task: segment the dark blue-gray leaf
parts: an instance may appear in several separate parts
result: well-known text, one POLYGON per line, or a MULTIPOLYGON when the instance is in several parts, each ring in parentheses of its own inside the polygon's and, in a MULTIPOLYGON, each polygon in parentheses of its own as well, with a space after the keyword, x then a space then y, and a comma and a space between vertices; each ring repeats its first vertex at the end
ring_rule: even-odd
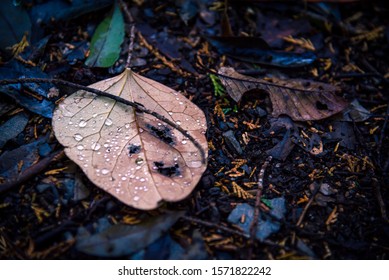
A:
POLYGON ((10 47, 15 44, 19 43, 25 34, 31 34, 31 24, 30 19, 27 13, 23 7, 19 6, 14 6, 11 1, 2 1, 0 4, 0 50, 4 50, 8 47, 10 47))
POLYGON ((0 126, 0 148, 2 148, 7 141, 14 138, 20 133, 22 132, 27 124, 29 119, 25 113, 21 113, 14 116, 10 119, 0 126))
POLYGON ((312 52, 296 53, 270 49, 269 45, 261 38, 249 37, 218 37, 207 37, 208 42, 216 48, 219 53, 224 54, 239 60, 247 62, 273 66, 290 68, 306 66, 312 63, 316 60, 316 55, 312 52))
MULTIPOLYGON (((227 221, 236 225, 249 235, 250 232, 250 227, 252 223, 254 216, 254 208, 247 203, 243 203, 238 205, 230 214, 227 221), (243 223, 241 218, 243 214, 246 217, 243 223)), ((261 214, 257 224, 256 237, 259 240, 263 241, 273 233, 277 232, 280 228, 280 223, 262 214, 261 214)), ((278 219, 282 219, 286 211, 285 204, 285 199, 282 197, 269 200, 270 206, 271 207, 270 214, 278 219)))
POLYGON ((53 19, 58 21, 63 20, 69 20, 94 11, 105 8, 114 2, 113 0, 75 0, 69 1, 57 0, 52 1, 39 1, 40 3, 33 5, 30 11, 31 20, 34 24, 42 22, 43 23, 49 23, 53 19))
POLYGON ((128 225, 118 224, 110 226, 102 231, 92 235, 84 233, 82 236, 78 236, 76 246, 77 250, 87 254, 104 257, 116 257, 129 255, 138 251, 146 247, 154 242, 170 229, 183 214, 183 212, 173 212, 160 216, 151 218, 137 225, 128 225))
MULTIPOLYGON (((22 85, 18 84, 0 86, 0 93, 3 93, 7 95, 20 105, 24 107, 30 111, 43 116, 47 118, 51 118, 55 107, 54 103, 46 98, 49 90, 54 85, 46 84, 39 84, 30 83, 22 85), (22 93, 24 89, 34 93, 36 95, 40 97, 38 98, 22 93)), ((15 61, 13 61, 5 67, 0 68, 0 79, 34 78, 49 78, 49 76, 43 72, 37 67, 28 68, 15 61)))
POLYGON ((292 141, 291 138, 291 134, 290 130, 287 130, 283 137, 283 139, 279 142, 272 148, 266 151, 267 154, 271 156, 275 159, 283 161, 285 160, 293 149, 295 145, 292 141))
POLYGON ((145 249, 138 252, 131 256, 131 259, 136 260, 158 260, 177 259, 181 259, 182 254, 184 253, 184 249, 176 242, 171 238, 170 234, 166 234, 161 237, 151 244, 145 249))
POLYGON ((357 99, 354 99, 349 105, 343 112, 343 116, 339 117, 338 119, 339 121, 356 122, 361 122, 366 120, 371 117, 371 113, 359 103, 357 99))
POLYGON ((47 137, 45 136, 29 144, 24 145, 20 147, 10 151, 5 151, 0 157, 0 177, 4 177, 2 178, 5 179, 5 183, 10 180, 14 180, 14 179, 19 177, 21 173, 25 171, 35 163, 40 158, 39 154, 39 150, 42 145, 47 145, 47 137), (19 169, 18 164, 22 160, 23 164, 19 169))
POLYGON ((153 243, 146 248, 132 255, 130 259, 137 260, 197 260, 208 259, 208 255, 205 244, 204 240, 199 230, 194 230, 192 237, 191 244, 184 248, 178 243, 171 238, 170 234, 167 234, 161 237, 153 243))
POLYGON ((184 22, 187 26, 189 20, 190 20, 194 17, 195 17, 199 10, 199 7, 197 1, 191 0, 176 0, 176 5, 177 5, 179 9, 179 13, 180 17, 184 22))

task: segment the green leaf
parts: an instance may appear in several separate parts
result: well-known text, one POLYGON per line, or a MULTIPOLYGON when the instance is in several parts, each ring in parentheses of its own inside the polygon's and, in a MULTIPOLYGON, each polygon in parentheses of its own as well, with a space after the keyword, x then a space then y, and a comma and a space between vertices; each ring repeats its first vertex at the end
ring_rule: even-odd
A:
POLYGON ((85 62, 86 65, 92 67, 109 67, 113 65, 119 57, 121 51, 120 47, 124 39, 124 22, 122 14, 119 7, 115 2, 115 4, 109 15, 100 23, 95 32, 92 38, 91 43, 90 55, 85 62))
POLYGON ((212 82, 214 89, 215 96, 218 96, 223 97, 225 94, 225 89, 223 85, 218 77, 219 76, 217 76, 213 74, 209 74, 209 76, 212 82))
POLYGON ((4 50, 8 47, 10 47, 20 42, 25 33, 31 34, 31 24, 30 19, 27 13, 23 7, 17 7, 12 4, 12 1, 3 1, 0 5, 0 49, 4 50))

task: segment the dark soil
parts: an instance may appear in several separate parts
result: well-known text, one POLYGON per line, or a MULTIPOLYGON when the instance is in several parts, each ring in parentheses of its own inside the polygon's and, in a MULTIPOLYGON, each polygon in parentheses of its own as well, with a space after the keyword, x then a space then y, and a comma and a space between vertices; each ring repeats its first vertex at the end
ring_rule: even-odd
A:
MULTIPOLYGON (((389 225, 388 221, 389 189, 388 92, 389 66, 389 17, 383 1, 332 4, 327 15, 312 4, 267 3, 260 1, 231 2, 227 13, 235 36, 262 36, 272 48, 294 51, 304 51, 301 47, 281 39, 286 35, 312 40, 318 58, 312 65, 296 68, 280 68, 241 61, 220 54, 217 49, 207 43, 206 36, 220 35, 223 9, 217 9, 217 2, 206 4, 185 24, 180 15, 180 7, 173 1, 132 1, 129 6, 137 28, 144 38, 136 35, 132 60, 132 70, 182 92, 205 112, 208 123, 207 137, 209 144, 208 168, 193 193, 183 202, 163 204, 158 210, 146 212, 130 208, 93 185, 67 157, 60 153, 62 148, 52 133, 51 120, 33 113, 5 96, 4 101, 10 109, 1 115, 2 124, 22 110, 28 118, 28 124, 20 134, 6 143, 0 151, 4 153, 46 137, 43 142, 49 144, 49 154, 35 156, 30 175, 23 183, 14 185, 0 194, 0 258, 13 259, 71 259, 98 258, 82 253, 75 247, 81 226, 91 231, 103 221, 110 224, 136 224, 151 216, 157 216, 167 210, 183 210, 186 214, 153 246, 160 246, 161 250, 152 251, 148 246, 144 258, 170 258, 251 259, 387 259, 389 251, 389 225), (294 122, 285 117, 277 120, 271 116, 271 104, 266 94, 253 93, 246 96, 237 104, 226 94, 217 96, 209 75, 223 65, 262 78, 266 77, 299 78, 330 83, 341 87, 343 97, 349 101, 356 100, 372 114, 363 122, 356 119, 341 123, 336 116, 318 121, 294 122), (264 213, 269 211, 268 202, 281 196, 286 202, 286 213, 282 219, 268 218, 274 223, 280 224, 280 229, 262 241, 251 238, 226 219, 237 205, 247 203, 264 213), (258 175, 271 150, 277 145, 286 155, 272 159, 264 172, 261 204, 256 203, 258 175), (90 192, 78 200, 74 198, 74 189, 81 185, 90 192), (292 123, 300 139, 286 137, 288 123, 292 123), (166 238, 184 248, 185 254, 177 255, 166 238), (318 148, 322 145, 323 151, 315 152, 309 144, 318 148)), ((45 50, 35 61, 49 76, 85 85, 114 76, 121 72, 126 61, 129 38, 124 41, 121 59, 110 69, 89 68, 84 65, 85 55, 73 52, 74 60, 63 55, 70 47, 89 41, 95 27, 109 10, 104 10, 68 21, 54 22, 44 27, 44 33, 51 36, 45 50)), ((30 159, 19 158, 15 163, 21 165, 30 159)), ((71 89, 61 88, 61 94, 70 93, 71 89)), ((132 254, 120 258, 137 258, 132 254)))

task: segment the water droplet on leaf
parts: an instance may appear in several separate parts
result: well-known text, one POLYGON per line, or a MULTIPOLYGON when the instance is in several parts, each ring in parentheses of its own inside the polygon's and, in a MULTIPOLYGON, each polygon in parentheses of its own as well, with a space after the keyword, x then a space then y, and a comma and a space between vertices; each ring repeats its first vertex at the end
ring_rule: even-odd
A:
POLYGON ((79 123, 79 127, 83 128, 84 127, 88 124, 87 123, 85 120, 81 120, 79 123))
POLYGON ((83 136, 77 133, 77 134, 74 135, 74 139, 79 142, 80 141, 83 139, 83 136))
POLYGON ((135 161, 135 162, 137 165, 141 165, 144 161, 144 159, 142 158, 137 158, 135 161))
POLYGON ((101 174, 106 175, 110 172, 108 169, 104 168, 101 170, 101 174))
POLYGON ((100 149, 101 147, 102 146, 98 143, 93 143, 91 146, 92 150, 96 151, 100 149))
POLYGON ((187 166, 191 168, 198 168, 202 166, 202 162, 200 161, 189 161, 191 162, 187 162, 187 166))
POLYGON ((105 120, 105 125, 110 126, 114 123, 113 122, 112 119, 108 118, 105 120))

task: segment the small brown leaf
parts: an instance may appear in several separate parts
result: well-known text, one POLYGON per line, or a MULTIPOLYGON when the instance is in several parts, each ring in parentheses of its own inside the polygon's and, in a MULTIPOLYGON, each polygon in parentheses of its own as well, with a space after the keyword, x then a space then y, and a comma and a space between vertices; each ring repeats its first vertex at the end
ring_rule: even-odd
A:
MULTIPOLYGON (((66 98, 57 108, 54 113, 53 124, 54 131, 59 142, 65 146, 65 152, 69 158, 79 165, 91 181, 99 187, 108 192, 126 204, 139 209, 155 209, 160 201, 180 201, 190 194, 198 182, 206 167, 202 161, 201 154, 192 142, 185 138, 179 131, 150 115, 138 112, 132 107, 120 103, 108 98, 98 96, 81 90, 66 98)), ((147 108, 165 117, 179 125, 190 133, 199 142, 203 149, 207 152, 207 142, 205 137, 206 121, 204 114, 198 107, 178 92, 161 84, 126 69, 123 73, 115 77, 101 81, 90 86, 90 87, 116 95, 130 101, 142 104, 147 108)))
POLYGON ((348 103, 336 94, 339 90, 337 87, 329 84, 307 80, 298 80, 294 79, 284 80, 273 78, 267 80, 254 78, 240 74, 232 68, 222 67, 218 72, 220 80, 226 88, 230 96, 237 102, 239 102, 243 94, 250 90, 258 89, 268 92, 272 103, 273 109, 272 116, 277 117, 282 114, 286 114, 296 121, 320 120, 331 116, 341 111, 347 107, 348 103))

